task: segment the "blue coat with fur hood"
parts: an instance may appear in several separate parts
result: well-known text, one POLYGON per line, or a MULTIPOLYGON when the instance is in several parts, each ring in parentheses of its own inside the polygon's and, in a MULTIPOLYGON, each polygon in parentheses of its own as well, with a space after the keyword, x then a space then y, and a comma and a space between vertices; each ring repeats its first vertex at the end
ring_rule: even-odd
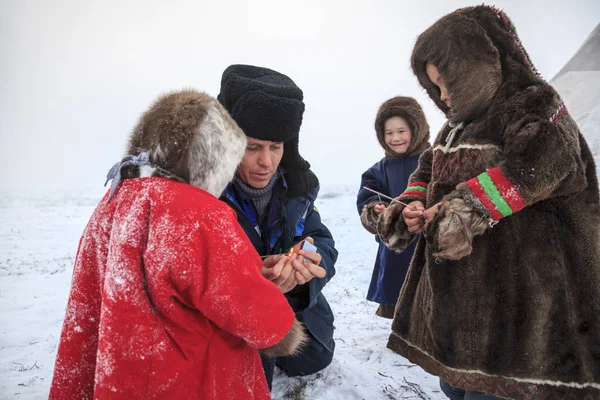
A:
MULTIPOLYGON (((357 206, 359 214, 371 204, 379 202, 379 196, 362 188, 366 186, 394 198, 405 192, 410 174, 418 167, 419 154, 400 159, 392 159, 385 157, 370 168, 362 175, 360 190, 357 197, 357 206)), ((415 244, 414 242, 401 253, 388 249, 375 234, 375 239, 379 245, 372 276, 367 295, 368 300, 385 305, 395 305, 402 285, 406 276, 414 250, 415 244)), ((386 199, 382 199, 386 203, 390 202, 386 199)))
POLYGON ((372 277, 367 296, 368 300, 384 305, 395 305, 410 264, 414 250, 414 243, 400 253, 389 249, 380 241, 375 227, 378 217, 373 210, 374 205, 380 203, 389 204, 389 200, 379 196, 363 188, 364 186, 394 198, 405 192, 411 174, 417 169, 420 153, 429 147, 429 127, 424 114, 417 101, 409 97, 395 97, 383 103, 378 112, 375 123, 375 128, 379 142, 385 152, 386 156, 370 168, 362 175, 360 189, 357 196, 357 209, 364 227, 371 233, 375 234, 375 239, 379 244, 372 277), (404 119, 411 130, 411 142, 406 153, 400 154, 393 151, 385 142, 384 126, 387 119, 398 116, 404 119))

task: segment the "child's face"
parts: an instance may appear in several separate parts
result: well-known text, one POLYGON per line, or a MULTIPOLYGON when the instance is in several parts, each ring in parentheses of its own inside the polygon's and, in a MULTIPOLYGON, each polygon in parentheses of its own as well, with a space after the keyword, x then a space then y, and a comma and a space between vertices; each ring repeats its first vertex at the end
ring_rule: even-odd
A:
POLYGON ((440 90, 440 97, 443 102, 449 107, 451 107, 451 103, 448 92, 443 79, 439 73, 438 69, 431 63, 426 63, 426 72, 431 82, 437 86, 440 90))
POLYGON ((407 122, 403 117, 395 116, 386 120, 384 127, 384 139, 386 144, 390 149, 399 154, 402 154, 407 152, 410 146, 412 137, 412 133, 407 122))

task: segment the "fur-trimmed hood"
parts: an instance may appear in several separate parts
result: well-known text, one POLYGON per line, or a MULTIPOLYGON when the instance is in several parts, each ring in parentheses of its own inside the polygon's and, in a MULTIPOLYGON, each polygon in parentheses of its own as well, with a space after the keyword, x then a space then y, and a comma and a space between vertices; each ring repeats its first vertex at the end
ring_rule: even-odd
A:
POLYGON ((193 90, 183 90, 160 96, 141 117, 137 125, 130 136, 127 153, 135 155, 145 152, 149 153, 150 166, 146 167, 131 166, 123 169, 122 174, 124 178, 151 176, 164 176, 185 182, 202 189, 218 197, 231 179, 244 154, 246 143, 245 135, 221 104, 217 100, 205 93, 193 90))
POLYGON ((420 153, 430 146, 429 142, 430 132, 428 123, 421 107, 415 99, 410 97, 402 97, 398 96, 388 100, 381 105, 378 111, 375 121, 375 128, 378 140, 388 157, 395 158, 403 158, 420 153), (405 154, 397 154, 385 143, 384 132, 385 122, 390 118, 395 116, 401 117, 406 120, 411 130, 412 135, 410 147, 405 154))
POLYGON ((515 92, 542 81, 517 36, 515 27, 505 14, 493 7, 485 6, 461 8, 443 17, 418 37, 411 59, 411 66, 420 83, 424 87, 431 98, 453 123, 472 120, 484 113, 490 106, 499 92, 504 92, 504 99, 510 95, 507 91, 515 92), (428 62, 436 66, 450 93, 451 109, 441 100, 439 89, 429 79, 425 69, 428 62))

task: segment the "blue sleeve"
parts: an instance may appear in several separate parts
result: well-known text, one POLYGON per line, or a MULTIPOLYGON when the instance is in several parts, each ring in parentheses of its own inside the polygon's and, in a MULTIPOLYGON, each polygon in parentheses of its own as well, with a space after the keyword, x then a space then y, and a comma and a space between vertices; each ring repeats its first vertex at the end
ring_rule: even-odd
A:
POLYGON ((302 311, 297 308, 303 309, 308 308, 315 304, 318 296, 324 287, 335 274, 335 263, 338 256, 338 252, 335 248, 335 242, 329 230, 321 221, 320 215, 313 202, 311 202, 305 221, 304 230, 301 237, 296 237, 295 242, 297 243, 309 236, 314 239, 314 243, 322 257, 321 263, 318 265, 326 270, 326 276, 323 278, 314 278, 305 285, 298 286, 287 295, 294 297, 296 306, 294 311, 302 311))
MULTIPOLYGON (((375 190, 384 194, 389 195, 385 177, 384 162, 382 160, 362 174, 361 183, 356 202, 358 214, 361 216, 364 206, 374 201, 378 200, 379 197, 375 194, 363 188, 365 186, 371 189, 375 190)), ((385 198, 381 200, 387 201, 385 198)))

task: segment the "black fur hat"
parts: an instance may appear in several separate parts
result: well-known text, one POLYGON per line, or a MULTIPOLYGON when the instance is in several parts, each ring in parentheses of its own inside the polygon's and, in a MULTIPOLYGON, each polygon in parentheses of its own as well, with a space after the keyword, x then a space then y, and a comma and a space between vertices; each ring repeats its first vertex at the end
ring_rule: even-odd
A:
POLYGON ((235 64, 228 67, 222 75, 220 92, 217 99, 227 110, 247 136, 257 139, 284 143, 284 153, 280 164, 284 172, 290 191, 294 194, 304 194, 318 185, 318 179, 310 170, 310 164, 300 156, 298 148, 299 140, 299 133, 305 106, 303 102, 303 92, 289 77, 276 71, 266 68, 248 65, 235 64))

